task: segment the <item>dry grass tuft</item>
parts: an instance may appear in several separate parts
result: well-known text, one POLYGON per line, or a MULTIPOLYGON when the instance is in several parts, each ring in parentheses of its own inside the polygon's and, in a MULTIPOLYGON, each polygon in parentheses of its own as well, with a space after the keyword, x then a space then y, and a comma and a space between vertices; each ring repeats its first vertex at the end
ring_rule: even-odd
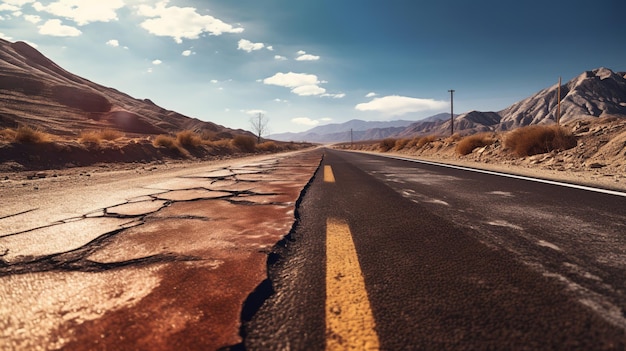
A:
POLYGON ((274 152, 278 150, 278 146, 275 142, 271 141, 267 141, 257 145, 257 147, 260 151, 269 152, 274 152))
POLYGON ((426 145, 431 143, 437 140, 438 139, 437 136, 432 135, 428 135, 420 138, 417 140, 415 146, 419 149, 425 146, 426 145))
POLYGON ((251 153, 255 151, 256 147, 256 138, 250 136, 238 135, 233 138, 233 145, 243 152, 246 152, 251 153))
POLYGON ((516 129, 508 134, 504 141, 504 146, 520 157, 528 156, 550 152, 556 150, 564 150, 577 146, 576 138, 571 132, 564 128, 556 125, 546 126, 533 125, 516 129))
POLYGON ((460 135, 461 134, 456 133, 452 135, 447 137, 444 141, 445 143, 449 144, 460 141, 460 140, 464 138, 460 135))
POLYGON ((380 141, 379 146, 380 151, 385 152, 389 151, 390 150, 395 147, 396 143, 396 140, 392 138, 387 138, 380 141))
POLYGON ((176 138, 178 144, 185 148, 195 148, 203 144, 203 141, 201 136, 194 132, 189 130, 185 130, 177 133, 176 138))
POLYGON ((100 131, 100 137, 104 140, 113 141, 121 138, 125 136, 122 132, 116 130, 110 129, 107 129, 100 131))
POLYGON ((496 140, 492 133, 481 133, 479 134, 471 135, 464 138, 460 140, 456 146, 455 150, 457 154, 461 155, 465 155, 470 154, 473 150, 477 148, 482 147, 493 144, 496 140))
POLYGON ((7 129, 0 130, 0 140, 8 142, 13 142, 17 133, 15 130, 9 128, 5 128, 7 129))
POLYGON ((118 131, 109 129, 98 131, 90 131, 81 133, 79 138, 79 142, 84 143, 94 143, 99 144, 103 140, 113 141, 124 137, 123 133, 118 131))
POLYGON ((398 139, 395 141, 395 145, 393 149, 393 150, 398 151, 404 149, 411 140, 409 139, 398 139))
POLYGON ((157 147, 164 147, 170 150, 177 152, 181 155, 185 157, 189 157, 191 156, 188 150, 179 144, 178 139, 171 136, 165 135, 159 135, 154 139, 153 145, 157 147))
POLYGON ((20 126, 16 131, 14 138, 14 142, 21 143, 46 143, 52 141, 52 136, 44 132, 25 126, 20 126))

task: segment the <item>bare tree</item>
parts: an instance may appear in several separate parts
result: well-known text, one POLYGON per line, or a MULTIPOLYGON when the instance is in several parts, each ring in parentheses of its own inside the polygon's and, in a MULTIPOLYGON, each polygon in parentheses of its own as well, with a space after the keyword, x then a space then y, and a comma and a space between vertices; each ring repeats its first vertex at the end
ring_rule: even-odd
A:
POLYGON ((258 112, 257 116, 253 117, 250 118, 250 122, 252 130, 252 131, 257 137, 257 143, 261 143, 261 137, 268 132, 268 121, 267 117, 263 114, 258 112))

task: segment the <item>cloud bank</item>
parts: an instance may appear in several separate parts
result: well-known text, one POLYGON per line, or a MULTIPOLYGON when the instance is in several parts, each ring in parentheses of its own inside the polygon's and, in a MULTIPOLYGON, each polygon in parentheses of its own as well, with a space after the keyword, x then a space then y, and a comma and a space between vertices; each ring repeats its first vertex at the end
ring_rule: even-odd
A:
POLYGON ((409 113, 442 109, 448 106, 448 102, 444 101, 439 101, 431 99, 424 99, 393 95, 373 99, 372 101, 356 105, 355 109, 359 111, 370 111, 379 112, 387 116, 397 116, 409 113))
POLYGON ((182 39, 197 39, 203 34, 219 36, 225 33, 242 33, 244 28, 234 26, 226 23, 212 16, 199 14, 195 8, 189 7, 167 6, 168 1, 161 1, 154 6, 146 5, 139 5, 136 12, 141 16, 150 18, 141 23, 141 27, 145 29, 153 35, 170 37, 174 39, 176 43, 182 43, 182 39))

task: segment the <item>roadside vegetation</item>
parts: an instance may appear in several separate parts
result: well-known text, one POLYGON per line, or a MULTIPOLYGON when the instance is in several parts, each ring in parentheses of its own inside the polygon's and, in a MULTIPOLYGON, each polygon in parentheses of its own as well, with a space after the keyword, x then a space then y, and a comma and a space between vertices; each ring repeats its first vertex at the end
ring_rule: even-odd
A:
POLYGON ((548 126, 543 126, 536 125, 519 128, 507 134, 504 140, 504 144, 506 148, 511 150, 515 154, 520 157, 529 156, 555 151, 565 150, 576 146, 577 142, 575 136, 568 130, 562 127, 554 125, 548 126))
POLYGON ((0 167, 4 162, 6 167, 12 167, 16 169, 49 169, 91 165, 97 163, 144 163, 158 161, 181 159, 208 160, 252 154, 274 153, 313 147, 308 143, 280 142, 267 140, 257 143, 257 136, 232 132, 183 130, 175 134, 151 135, 131 133, 127 134, 114 129, 86 130, 79 134, 52 134, 26 126, 15 128, 0 128, 0 167))
POLYGON ((410 154, 435 156, 445 154, 449 156, 465 157, 479 150, 481 154, 488 149, 492 152, 497 149, 500 154, 516 157, 525 157, 548 152, 566 150, 577 146, 577 140, 573 133, 566 128, 554 125, 548 126, 540 126, 536 125, 521 128, 508 132, 501 133, 489 132, 480 133, 463 136, 456 134, 449 136, 428 135, 411 138, 386 138, 382 140, 339 144, 338 148, 349 148, 357 150, 384 152, 394 152, 410 154))
POLYGON ((21 126, 16 129, 7 128, 0 131, 0 140, 9 143, 35 144, 42 143, 47 143, 53 141, 54 137, 51 135, 42 131, 26 126, 21 126))
POLYGON ((106 129, 98 131, 87 131, 82 133, 79 137, 79 142, 85 144, 89 143, 96 144, 100 144, 103 140, 110 141, 114 141, 124 137, 124 133, 115 130, 109 129, 106 129))
POLYGON ((455 150, 457 154, 464 156, 469 154, 477 148, 486 146, 491 145, 497 140, 495 134, 491 133, 481 133, 479 134, 471 135, 463 138, 459 140, 457 144, 455 150))

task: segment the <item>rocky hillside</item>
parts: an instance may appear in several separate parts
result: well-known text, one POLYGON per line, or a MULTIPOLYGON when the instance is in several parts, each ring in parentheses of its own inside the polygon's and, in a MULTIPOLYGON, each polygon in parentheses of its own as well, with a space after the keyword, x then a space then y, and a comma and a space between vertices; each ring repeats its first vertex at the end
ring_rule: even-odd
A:
MULTIPOLYGON (((561 86, 561 122, 565 123, 575 120, 588 117, 606 117, 611 116, 626 117, 626 72, 614 72, 606 68, 599 68, 594 70, 585 72, 561 86)), ((558 106, 558 83, 500 111, 496 112, 487 112, 473 111, 462 114, 455 118, 454 130, 463 135, 489 131, 505 131, 528 125, 555 123, 558 106)), ((432 134, 437 135, 447 135, 450 130, 450 120, 444 120, 436 122, 416 122, 395 136, 400 137, 407 137, 432 134)))
POLYGON ((147 100, 136 99, 114 89, 102 86, 66 71, 24 42, 13 43, 0 39, 0 128, 12 128, 25 125, 56 135, 74 136, 85 130, 113 129, 124 133, 141 134, 164 134, 173 133, 183 130, 193 130, 197 132, 208 132, 217 135, 249 134, 245 131, 228 129, 222 126, 192 118, 162 108, 147 100))

